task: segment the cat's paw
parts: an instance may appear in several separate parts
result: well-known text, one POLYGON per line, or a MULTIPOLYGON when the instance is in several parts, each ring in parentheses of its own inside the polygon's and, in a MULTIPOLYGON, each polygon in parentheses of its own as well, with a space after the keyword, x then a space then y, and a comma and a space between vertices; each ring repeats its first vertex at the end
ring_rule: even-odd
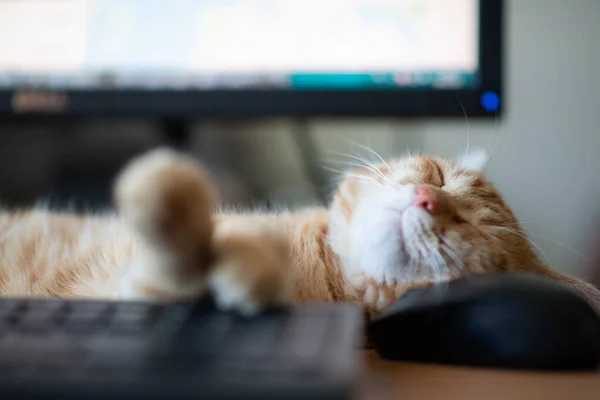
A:
POLYGON ((208 283, 217 304, 221 309, 234 309, 246 315, 252 315, 269 307, 284 304, 289 300, 289 268, 290 264, 288 244, 277 230, 258 218, 244 217, 227 217, 218 222, 214 235, 213 246, 215 257, 215 262, 209 274, 208 283))
POLYGON ((193 159, 168 149, 158 149, 145 154, 131 161, 124 169, 116 181, 115 198, 120 217, 133 231, 139 240, 136 241, 139 254, 129 274, 131 281, 129 286, 145 288, 145 292, 163 293, 175 295, 185 292, 184 288, 190 286, 187 291, 193 291, 200 287, 212 260, 211 244, 213 228, 214 190, 206 175, 193 159))
POLYGON ((211 183, 201 168, 189 157, 168 149, 158 149, 136 158, 126 166, 116 181, 115 198, 121 217, 150 240, 168 241, 177 247, 197 245, 199 241, 205 245, 209 244, 209 238, 212 232, 212 214, 214 207, 214 190, 211 183))

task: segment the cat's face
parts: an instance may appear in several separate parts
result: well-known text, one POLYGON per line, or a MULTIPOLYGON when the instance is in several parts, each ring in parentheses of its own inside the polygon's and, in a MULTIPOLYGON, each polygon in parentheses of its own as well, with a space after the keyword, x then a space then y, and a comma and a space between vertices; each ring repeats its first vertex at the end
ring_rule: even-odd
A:
POLYGON ((356 169, 348 174, 339 186, 330 210, 330 243, 349 271, 364 275, 377 283, 414 282, 439 282, 470 274, 509 269, 524 269, 526 265, 538 262, 513 214, 507 207, 494 187, 483 176, 478 165, 471 163, 467 166, 433 156, 418 155, 356 169))

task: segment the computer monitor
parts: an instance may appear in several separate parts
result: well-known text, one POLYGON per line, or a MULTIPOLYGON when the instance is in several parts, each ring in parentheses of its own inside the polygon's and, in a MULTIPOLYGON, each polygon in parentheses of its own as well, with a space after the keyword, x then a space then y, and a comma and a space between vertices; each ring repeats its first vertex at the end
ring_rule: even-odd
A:
POLYGON ((56 114, 61 115, 133 115, 175 117, 296 115, 357 115, 418 116, 441 115, 497 116, 502 106, 501 46, 502 0, 102 0, 1 0, 0 5, 0 115, 56 114))

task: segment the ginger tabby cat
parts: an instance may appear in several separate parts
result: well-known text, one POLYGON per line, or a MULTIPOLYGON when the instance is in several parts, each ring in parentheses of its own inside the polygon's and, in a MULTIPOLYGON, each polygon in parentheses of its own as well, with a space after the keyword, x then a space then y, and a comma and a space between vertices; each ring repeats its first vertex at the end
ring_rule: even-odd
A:
POLYGON ((376 165, 368 164, 347 174, 340 184, 329 209, 317 208, 294 212, 233 214, 216 212, 216 195, 205 173, 192 159, 170 150, 160 149, 141 156, 129 163, 116 181, 115 193, 118 215, 84 216, 38 210, 0 213, 0 294, 4 296, 173 300, 194 298, 209 289, 220 306, 251 314, 268 305, 290 301, 353 301, 362 303, 369 314, 375 315, 410 288, 447 281, 462 276, 502 270, 527 270, 550 276, 566 284, 600 310, 600 291, 581 280, 554 272, 539 261, 517 221, 496 190, 481 174, 483 157, 474 156, 462 164, 427 155, 411 156, 376 165))

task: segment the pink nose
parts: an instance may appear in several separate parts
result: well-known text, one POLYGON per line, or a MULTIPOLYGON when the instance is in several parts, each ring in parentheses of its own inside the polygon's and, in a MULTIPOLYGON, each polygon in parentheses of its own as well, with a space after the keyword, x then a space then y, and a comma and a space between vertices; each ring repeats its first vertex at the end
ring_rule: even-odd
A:
POLYGON ((430 189, 426 187, 421 186, 416 188, 416 195, 412 201, 412 205, 423 208, 432 213, 436 211, 438 203, 435 192, 430 189))

